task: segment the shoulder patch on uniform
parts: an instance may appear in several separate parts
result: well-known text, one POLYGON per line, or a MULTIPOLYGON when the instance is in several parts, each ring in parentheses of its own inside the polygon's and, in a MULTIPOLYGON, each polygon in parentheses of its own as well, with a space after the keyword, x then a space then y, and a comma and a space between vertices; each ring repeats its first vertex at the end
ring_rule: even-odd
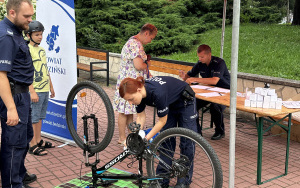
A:
POLYGON ((13 36, 13 31, 9 29, 7 29, 7 34, 11 36, 13 36))

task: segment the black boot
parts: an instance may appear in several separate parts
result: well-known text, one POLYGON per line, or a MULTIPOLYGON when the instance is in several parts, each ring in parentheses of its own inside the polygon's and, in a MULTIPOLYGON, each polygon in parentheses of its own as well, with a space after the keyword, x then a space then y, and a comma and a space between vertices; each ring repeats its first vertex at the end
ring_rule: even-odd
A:
POLYGON ((213 140, 219 140, 225 137, 225 133, 217 133, 217 132, 210 138, 213 140))
POLYGON ((23 185, 22 188, 33 188, 28 185, 23 185))
POLYGON ((37 176, 35 174, 31 174, 27 172, 26 172, 23 180, 23 184, 26 185, 31 183, 37 180, 37 176))

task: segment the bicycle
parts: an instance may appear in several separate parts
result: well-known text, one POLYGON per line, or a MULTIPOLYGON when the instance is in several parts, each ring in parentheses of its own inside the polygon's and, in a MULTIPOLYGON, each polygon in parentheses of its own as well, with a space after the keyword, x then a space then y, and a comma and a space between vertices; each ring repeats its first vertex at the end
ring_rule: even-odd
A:
POLYGON ((144 140, 138 126, 130 126, 131 133, 127 136, 126 142, 127 148, 109 162, 98 169, 96 164, 100 163, 99 156, 99 152, 103 151, 108 145, 112 139, 114 128, 114 115, 111 103, 107 95, 103 89, 94 83, 88 81, 76 84, 69 93, 66 105, 66 115, 68 127, 71 135, 76 143, 83 151, 85 158, 85 165, 91 167, 92 171, 92 187, 97 187, 100 183, 105 184, 107 180, 113 180, 130 179, 138 181, 138 186, 162 187, 175 186, 177 182, 182 182, 189 185, 190 188, 206 187, 221 188, 223 183, 223 178, 221 164, 215 152, 208 142, 197 133, 191 130, 183 128, 171 128, 161 132, 150 142, 144 140), (135 158, 138 163, 138 173, 127 175, 105 175, 103 173, 116 164, 122 161, 129 156, 135 158), (73 106, 77 100, 78 110, 76 119, 73 106), (146 169, 148 176, 144 175, 143 161, 146 160, 146 169), (95 162, 89 163, 89 157, 96 156, 95 162), (186 147, 181 143, 187 143, 190 149, 183 151, 186 147), (188 151, 193 154, 190 158, 184 154, 188 151), (144 184, 148 181, 148 185, 144 184))

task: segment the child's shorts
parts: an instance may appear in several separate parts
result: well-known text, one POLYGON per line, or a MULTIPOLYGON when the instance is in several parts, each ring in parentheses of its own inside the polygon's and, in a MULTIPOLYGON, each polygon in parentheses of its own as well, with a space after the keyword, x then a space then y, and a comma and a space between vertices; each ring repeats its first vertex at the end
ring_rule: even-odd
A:
POLYGON ((39 120, 47 118, 46 117, 46 112, 48 104, 49 94, 49 92, 37 92, 38 98, 39 96, 39 101, 35 103, 33 102, 31 102, 32 112, 32 123, 34 124, 39 122, 39 120))

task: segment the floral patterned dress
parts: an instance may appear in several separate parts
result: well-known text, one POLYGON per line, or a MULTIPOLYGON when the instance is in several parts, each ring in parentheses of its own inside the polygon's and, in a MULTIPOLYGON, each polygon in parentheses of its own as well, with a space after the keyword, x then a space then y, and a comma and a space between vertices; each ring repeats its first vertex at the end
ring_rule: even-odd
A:
POLYGON ((141 58, 145 61, 147 58, 147 56, 145 52, 142 44, 138 39, 133 36, 126 43, 123 47, 122 50, 121 55, 121 59, 119 73, 117 81, 116 90, 114 97, 114 101, 113 105, 114 109, 120 113, 129 114, 135 114, 136 112, 135 105, 131 105, 126 101, 122 98, 120 97, 119 92, 119 88, 121 81, 125 78, 129 77, 133 78, 137 78, 139 76, 143 76, 146 80, 147 76, 147 71, 140 71, 136 70, 133 63, 133 59, 137 57, 141 58))

